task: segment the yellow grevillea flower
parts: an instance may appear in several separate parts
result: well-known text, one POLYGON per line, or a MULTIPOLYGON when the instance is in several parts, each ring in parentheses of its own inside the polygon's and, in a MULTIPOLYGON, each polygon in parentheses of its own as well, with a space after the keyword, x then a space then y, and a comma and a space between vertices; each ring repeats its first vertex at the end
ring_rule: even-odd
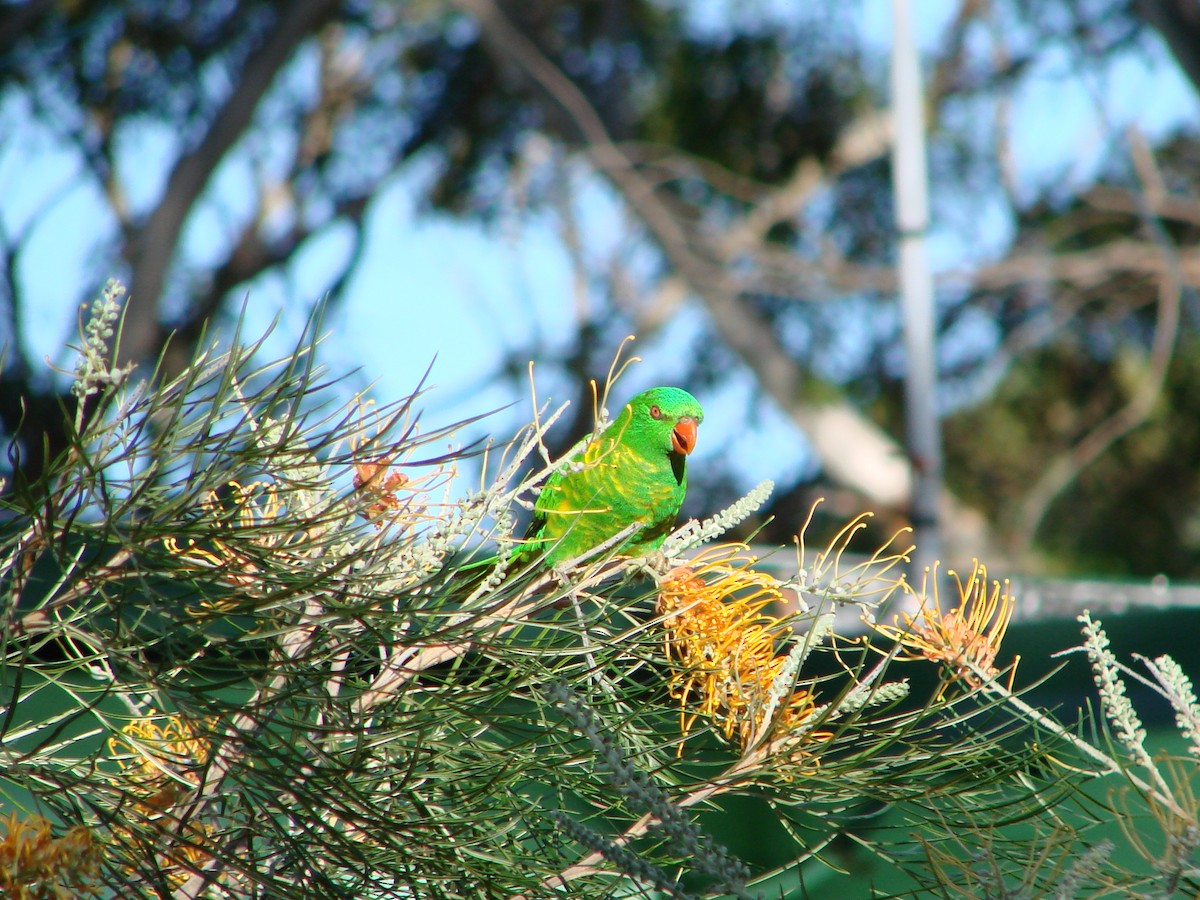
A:
MULTIPOLYGON (((190 540, 182 548, 175 538, 164 538, 163 545, 186 565, 194 569, 211 570, 227 583, 240 588, 254 587, 261 580, 258 561, 268 555, 281 560, 289 547, 300 553, 307 536, 303 530, 280 527, 280 521, 286 514, 286 506, 279 496, 277 487, 264 481, 247 485, 231 480, 224 495, 211 490, 202 502, 202 508, 216 525, 205 547, 190 540)), ((225 600, 203 602, 204 607, 225 611, 240 604, 238 597, 225 600)))
POLYGON ((970 574, 965 580, 956 572, 949 571, 957 586, 958 603, 948 611, 943 613, 935 569, 933 577, 926 577, 926 584, 932 583, 932 591, 925 587, 918 593, 906 583, 903 588, 918 599, 920 606, 915 614, 903 613, 890 625, 873 625, 876 632, 900 644, 906 651, 901 658, 926 659, 946 665, 950 681, 961 679, 971 687, 979 687, 982 676, 990 677, 997 674, 995 661, 1014 609, 1014 602, 1007 582, 989 581, 986 568, 976 560, 970 574))
MULTIPOLYGON (((286 511, 275 486, 264 482, 256 482, 246 485, 230 480, 227 485, 230 494, 224 498, 216 491, 209 491, 201 504, 204 511, 226 531, 243 535, 265 550, 271 550, 292 539, 279 529, 263 527, 276 521, 286 511)), ((211 549, 197 546, 192 540, 182 549, 174 538, 163 539, 167 548, 186 562, 206 568, 218 569, 236 584, 253 584, 258 568, 254 561, 228 541, 215 536, 211 541, 211 549)))
POLYGON ((39 900, 53 897, 72 898, 99 894, 97 879, 101 851, 89 829, 80 825, 71 828, 62 837, 54 838, 50 821, 38 816, 21 820, 15 812, 0 822, 5 831, 0 838, 0 896, 14 900, 39 900))
POLYGON ((109 739, 110 752, 122 759, 121 786, 131 794, 133 801, 126 813, 130 819, 144 824, 162 820, 160 832, 165 844, 158 855, 159 865, 177 886, 185 883, 195 866, 210 858, 211 854, 206 850, 211 830, 207 823, 193 822, 181 830, 177 829, 170 809, 182 802, 200 784, 199 771, 213 753, 213 744, 196 727, 175 715, 159 716, 152 711, 148 717, 135 720, 124 726, 121 733, 109 739))
POLYGON ((195 772, 211 755, 212 745, 209 739, 199 734, 194 726, 175 715, 159 716, 152 710, 148 717, 133 720, 122 728, 121 734, 108 738, 109 749, 115 755, 123 757, 124 778, 144 791, 139 801, 154 808, 162 808, 184 790, 184 784, 199 784, 195 772), (157 794, 164 788, 171 788, 173 796, 158 798, 157 794))
POLYGON ((667 656, 679 663, 671 681, 671 693, 682 702, 682 729, 686 736, 698 715, 708 716, 720 725, 727 739, 736 736, 743 749, 759 734, 765 712, 773 708, 773 724, 784 734, 809 719, 815 707, 812 693, 802 688, 793 689, 789 695, 772 703, 771 690, 788 659, 775 649, 793 635, 790 623, 766 611, 769 606, 786 603, 775 579, 752 568, 755 558, 747 555, 745 545, 716 546, 697 557, 691 566, 673 570, 659 585, 658 609, 663 618, 667 656))

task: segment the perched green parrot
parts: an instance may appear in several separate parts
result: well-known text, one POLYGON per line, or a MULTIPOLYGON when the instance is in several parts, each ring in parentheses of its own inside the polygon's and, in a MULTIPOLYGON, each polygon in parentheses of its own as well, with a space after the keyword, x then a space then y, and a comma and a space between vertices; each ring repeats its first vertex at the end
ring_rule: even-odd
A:
POLYGON ((619 548, 626 553, 643 553, 658 548, 673 526, 686 492, 686 457, 694 449, 703 412, 697 400, 689 393, 676 387, 657 387, 635 395, 606 430, 589 439, 566 466, 555 471, 548 479, 535 505, 534 517, 519 555, 525 557, 543 555, 545 564, 553 566, 577 558, 637 521, 645 526, 619 548))

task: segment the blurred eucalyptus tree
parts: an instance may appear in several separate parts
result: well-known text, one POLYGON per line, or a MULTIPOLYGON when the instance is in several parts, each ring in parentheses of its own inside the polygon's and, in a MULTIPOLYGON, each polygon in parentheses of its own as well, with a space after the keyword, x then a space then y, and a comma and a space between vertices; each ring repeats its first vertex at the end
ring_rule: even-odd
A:
MULTIPOLYGON (((874 507, 888 528, 906 519, 913 473, 900 444, 898 325, 883 72, 851 7, 775 14, 754 4, 722 6, 723 28, 704 28, 682 3, 630 0, 601 4, 459 0, 454 3, 80 2, 66 6, 29 0, 0 8, 0 89, 9 122, 39 122, 78 162, 78 176, 103 201, 87 295, 117 269, 129 281, 133 306, 121 345, 121 360, 152 360, 166 349, 165 371, 176 371, 202 328, 265 274, 293 271, 308 244, 335 228, 349 230, 353 246, 326 284, 334 304, 345 297, 364 251, 370 203, 399 170, 431 165, 425 207, 486 221, 514 203, 557 216, 583 292, 602 301, 577 304, 575 339, 564 347, 531 335, 507 348, 500 376, 514 377, 536 356, 579 384, 603 372, 621 335, 654 333, 686 306, 700 324, 680 362, 679 380, 697 386, 741 375, 803 431, 821 472, 785 487, 775 504, 773 539, 793 533, 815 492, 831 494, 834 514, 874 507), (637 263, 578 252, 590 237, 561 194, 580 184, 563 174, 582 170, 609 186, 642 253, 637 263), (233 158, 249 160, 257 178, 238 213, 224 209, 213 176, 233 158), (182 239, 188 222, 215 208, 229 225, 222 243, 199 252, 182 239), (150 129, 171 135, 162 172, 130 168, 130 150, 150 129)), ((984 204, 1013 229, 1011 241, 944 274, 938 284, 940 363, 947 392, 947 556, 999 555, 1030 566, 1040 552, 1113 570, 1197 573, 1200 436, 1189 429, 1194 315, 1197 134, 1187 127, 1156 141, 1106 127, 1112 147, 1094 177, 1021 184, 1010 154, 1013 99, 1050 60, 1069 59, 1065 79, 1101 80, 1124 59, 1161 60, 1168 51, 1194 81, 1198 24, 1183 0, 979 4, 962 0, 933 51, 928 105, 935 227, 967 244, 983 239, 984 204), (1171 471, 1169 489, 1148 475, 1171 471)), ((21 448, 19 471, 35 476, 66 444, 57 411, 66 387, 39 379, 24 347, 29 310, 52 302, 22 257, 54 201, 0 232, 7 359, 0 385, 0 422, 21 448)), ((709 472, 705 505, 715 506, 739 492, 730 472, 709 472)), ((590 422, 588 404, 579 404, 567 442, 590 422)))

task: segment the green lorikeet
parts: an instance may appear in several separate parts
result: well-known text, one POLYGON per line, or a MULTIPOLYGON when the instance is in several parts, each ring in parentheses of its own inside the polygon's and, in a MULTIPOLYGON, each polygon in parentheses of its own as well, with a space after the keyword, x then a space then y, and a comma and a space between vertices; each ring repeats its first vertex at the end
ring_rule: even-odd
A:
POLYGON ((697 400, 686 391, 672 387, 657 387, 634 396, 606 430, 589 439, 566 467, 557 470, 548 479, 538 499, 520 556, 543 555, 546 564, 552 566, 577 558, 636 522, 644 526, 619 548, 626 553, 643 553, 658 548, 673 526, 686 492, 686 457, 694 449, 703 412, 697 400))

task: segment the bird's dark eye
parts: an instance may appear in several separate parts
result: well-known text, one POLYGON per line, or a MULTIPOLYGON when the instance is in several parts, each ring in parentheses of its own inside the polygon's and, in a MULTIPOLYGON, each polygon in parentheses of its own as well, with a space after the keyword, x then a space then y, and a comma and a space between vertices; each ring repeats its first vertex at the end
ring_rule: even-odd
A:
POLYGON ((658 405, 654 405, 650 407, 649 413, 652 418, 657 420, 663 417, 662 411, 658 405))

